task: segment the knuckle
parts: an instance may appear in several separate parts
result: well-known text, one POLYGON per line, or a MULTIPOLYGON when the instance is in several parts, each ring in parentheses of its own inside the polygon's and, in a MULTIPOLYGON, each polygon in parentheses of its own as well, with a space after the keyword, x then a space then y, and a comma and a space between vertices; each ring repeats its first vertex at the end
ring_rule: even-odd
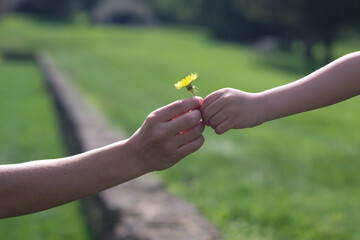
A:
POLYGON ((150 113, 147 118, 146 121, 151 124, 154 124, 157 120, 158 116, 157 118, 157 114, 154 110, 154 112, 150 113))
POLYGON ((223 98, 226 102, 230 102, 234 99, 234 95, 232 93, 228 92, 229 93, 225 93, 223 96, 223 98))
POLYGON ((233 89, 228 87, 229 88, 226 88, 222 89, 222 93, 224 94, 228 94, 232 92, 233 89))

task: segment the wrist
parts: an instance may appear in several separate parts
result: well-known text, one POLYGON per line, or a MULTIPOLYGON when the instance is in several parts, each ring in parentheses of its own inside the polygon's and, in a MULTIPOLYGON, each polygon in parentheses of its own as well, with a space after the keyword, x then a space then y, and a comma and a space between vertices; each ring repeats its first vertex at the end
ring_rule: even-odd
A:
POLYGON ((127 173, 128 174, 132 176, 132 178, 135 178, 147 173, 146 169, 145 168, 143 163, 142 165, 141 159, 136 148, 129 139, 127 139, 122 141, 114 144, 116 145, 117 156, 119 156, 118 162, 119 164, 119 169, 126 169, 127 173))
POLYGON ((274 109, 272 105, 273 104, 272 101, 270 94, 266 91, 263 92, 257 93, 256 92, 256 96, 258 100, 258 104, 259 108, 257 108, 261 111, 258 111, 258 118, 259 124, 262 124, 263 123, 271 120, 274 119, 273 112, 274 114, 274 109))
POLYGON ((140 156, 138 147, 139 145, 134 142, 133 139, 129 138, 121 142, 122 144, 122 150, 124 153, 127 160, 128 164, 133 171, 135 176, 137 177, 145 174, 149 172, 150 172, 147 168, 141 156, 140 156))

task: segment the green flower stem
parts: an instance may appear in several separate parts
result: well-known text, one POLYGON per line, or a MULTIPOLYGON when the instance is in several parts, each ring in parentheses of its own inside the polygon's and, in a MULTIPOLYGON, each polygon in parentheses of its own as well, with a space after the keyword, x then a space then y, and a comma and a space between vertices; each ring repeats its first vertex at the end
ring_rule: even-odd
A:
POLYGON ((196 96, 195 89, 195 88, 196 87, 192 86, 191 82, 190 84, 186 86, 187 89, 190 94, 194 97, 196 96))

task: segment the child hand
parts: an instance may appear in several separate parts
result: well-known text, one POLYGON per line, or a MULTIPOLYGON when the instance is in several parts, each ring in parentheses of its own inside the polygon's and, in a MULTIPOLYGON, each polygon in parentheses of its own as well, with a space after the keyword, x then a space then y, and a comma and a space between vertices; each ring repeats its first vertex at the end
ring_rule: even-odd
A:
POLYGON ((262 99, 260 98, 260 94, 249 93, 230 88, 224 88, 212 93, 205 98, 201 107, 201 111, 203 115, 203 120, 205 124, 211 126, 217 134, 222 134, 231 129, 238 129, 252 127, 259 125, 263 123, 262 117, 263 113, 263 108, 262 99))

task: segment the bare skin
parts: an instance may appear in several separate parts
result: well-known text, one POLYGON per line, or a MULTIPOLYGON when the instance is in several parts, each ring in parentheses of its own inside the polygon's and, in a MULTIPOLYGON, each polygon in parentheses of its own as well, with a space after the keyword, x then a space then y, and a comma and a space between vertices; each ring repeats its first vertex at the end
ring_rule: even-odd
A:
POLYGON ((59 159, 49 160, 41 160, 18 164, 4 165, 0 166, 0 218, 18 216, 51 208, 81 198, 122 183, 150 172, 169 168, 188 155, 198 150, 202 145, 204 141, 202 134, 205 125, 201 122, 201 112, 195 109, 200 107, 202 98, 190 98, 172 103, 151 113, 135 134, 128 139, 114 144, 77 155, 59 159))
POLYGON ((353 97, 360 94, 360 52, 355 52, 344 56, 305 77, 294 82, 259 93, 249 93, 230 88, 222 89, 212 93, 205 98, 201 108, 205 124, 211 126, 217 134, 222 134, 232 129, 239 129, 253 127, 261 124, 267 121, 331 105, 353 97))

